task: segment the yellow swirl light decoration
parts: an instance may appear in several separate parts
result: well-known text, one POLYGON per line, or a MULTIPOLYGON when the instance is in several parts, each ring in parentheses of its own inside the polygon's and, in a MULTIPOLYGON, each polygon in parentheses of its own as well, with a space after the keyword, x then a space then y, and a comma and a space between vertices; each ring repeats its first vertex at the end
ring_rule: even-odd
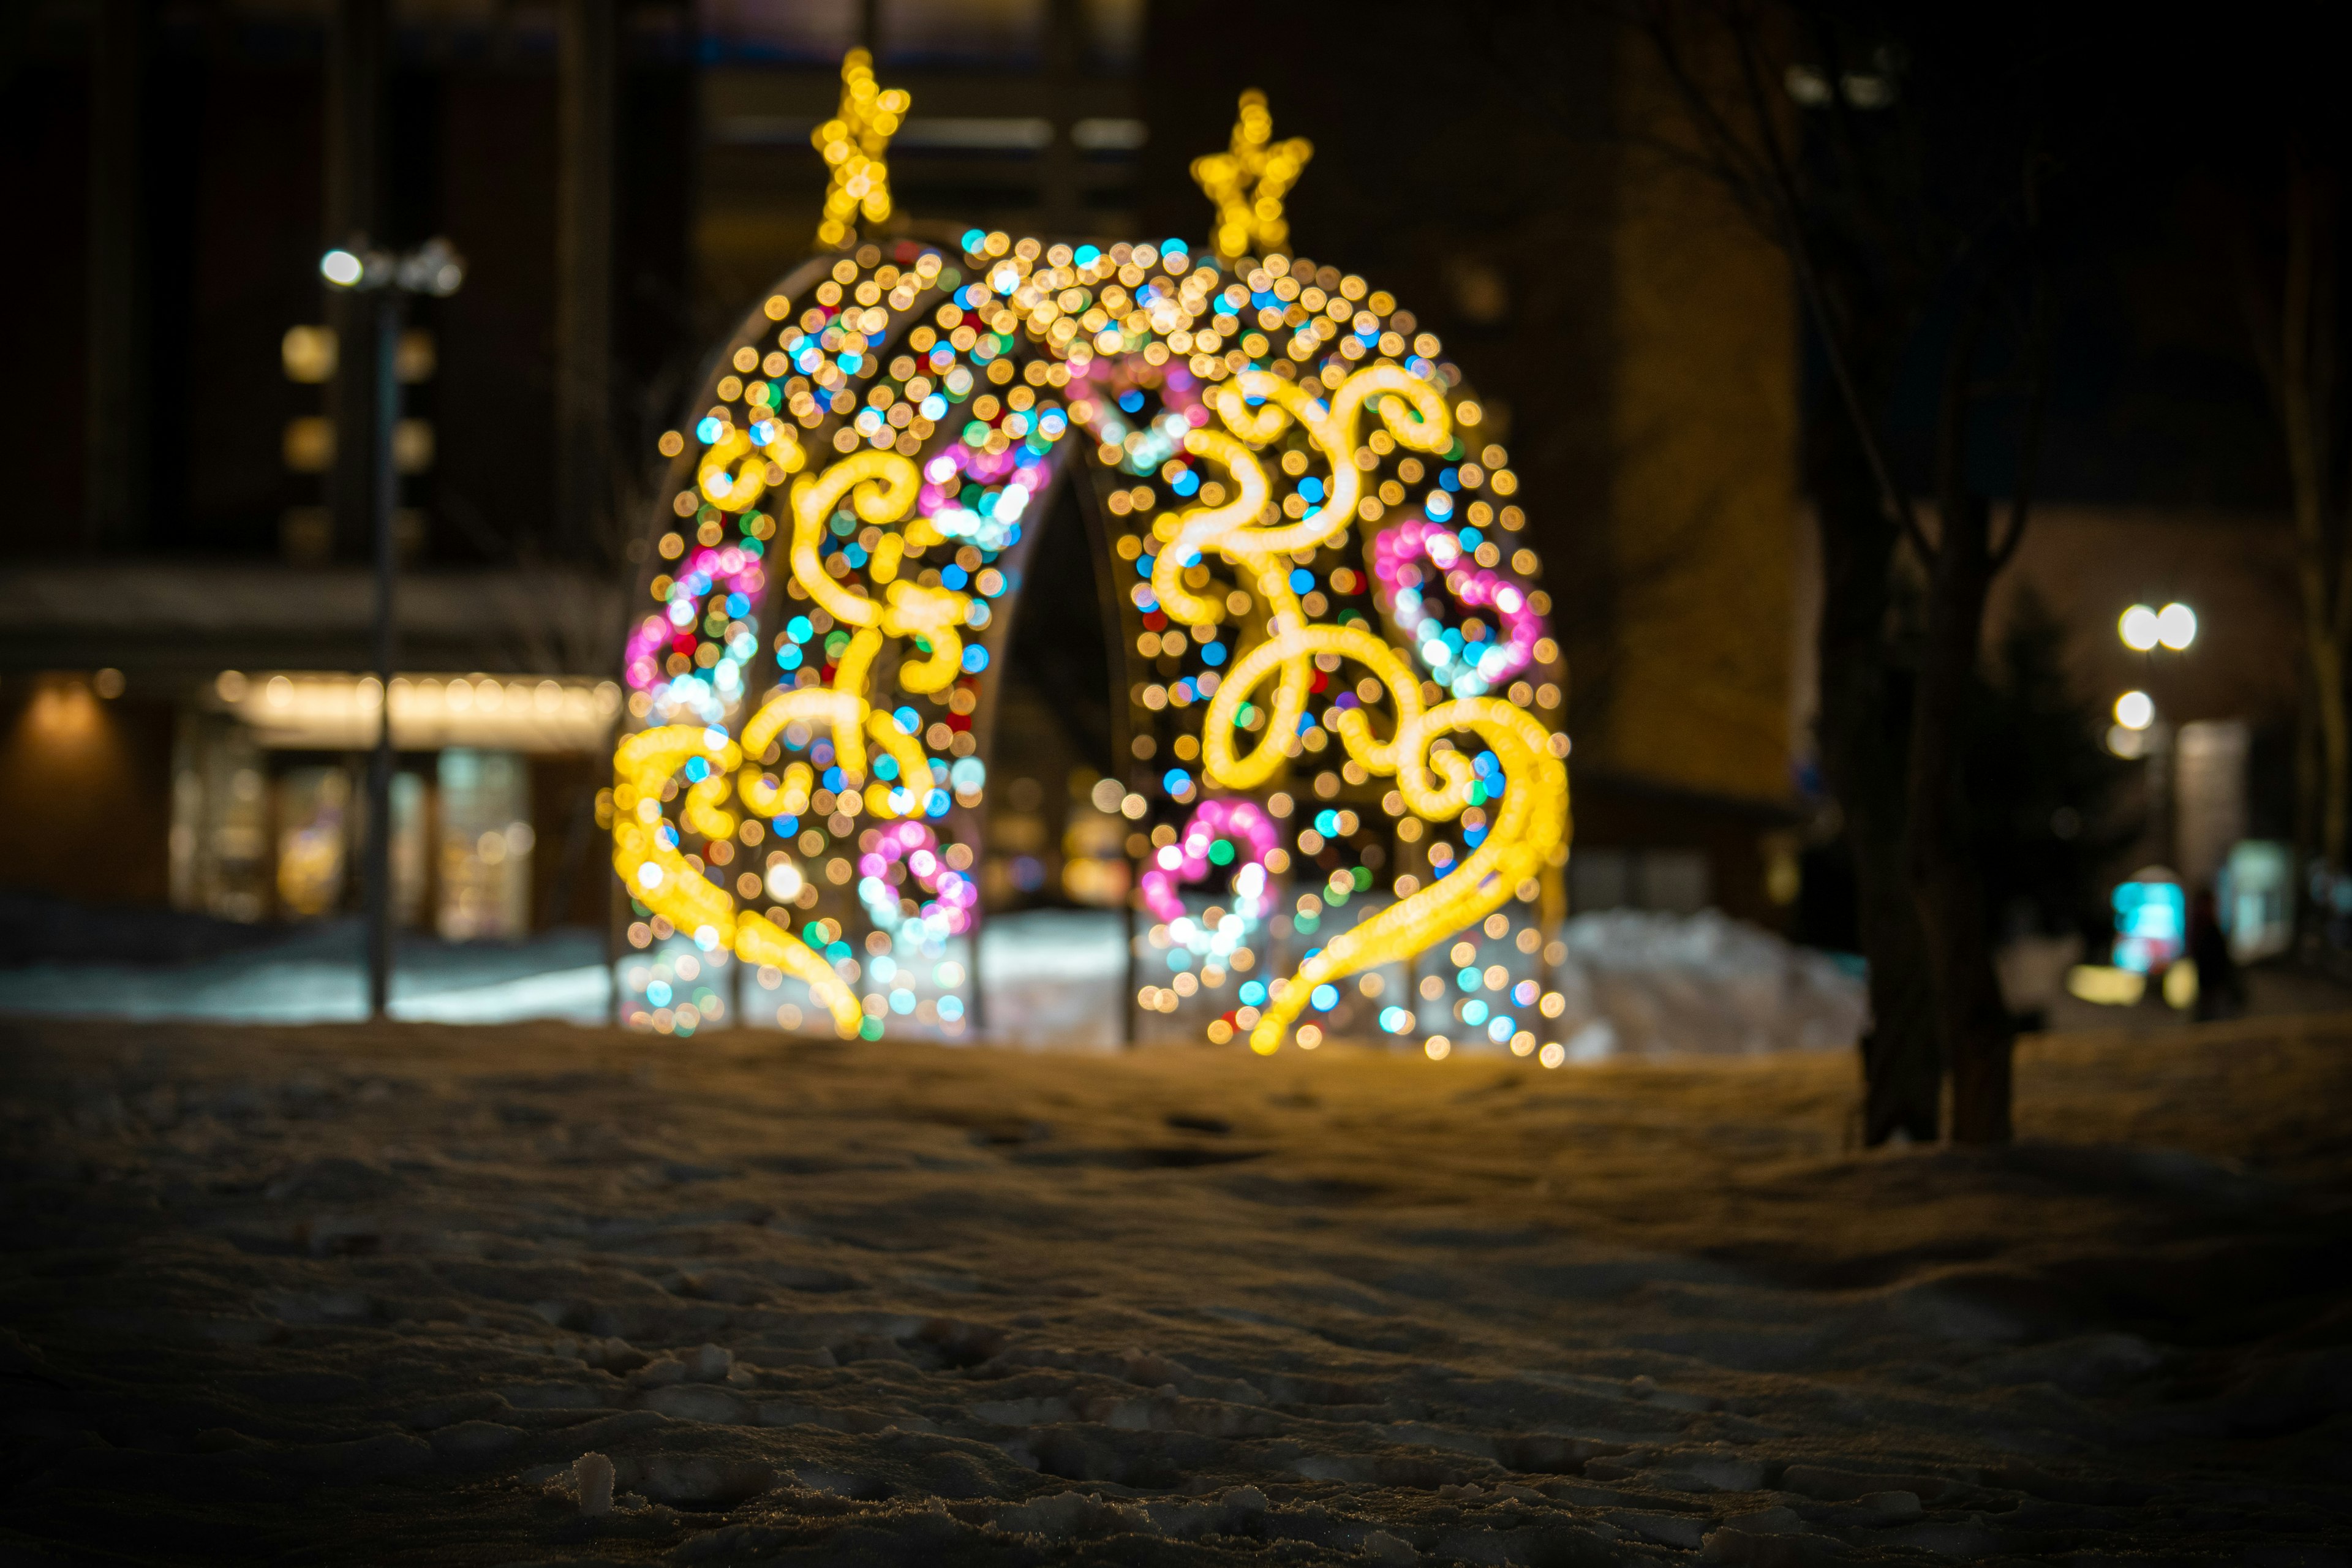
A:
POLYGON ((914 506, 920 480, 912 462, 894 452, 861 451, 831 465, 818 476, 795 485, 790 499, 795 524, 790 557, 794 575, 815 601, 842 624, 874 626, 881 617, 881 607, 866 597, 845 589, 824 572, 818 548, 825 524, 845 496, 857 518, 882 526, 898 521, 914 506))
POLYGON ((1274 993, 1248 1039, 1261 1055, 1276 1050, 1315 985, 1415 953, 1507 903, 1521 880, 1534 874, 1566 839, 1569 827, 1566 770, 1549 752, 1549 731, 1526 711, 1494 699, 1455 700, 1424 710, 1418 681, 1393 647, 1351 626, 1288 626, 1243 658, 1212 700, 1204 728, 1203 772, 1225 787, 1251 787, 1278 765, 1278 721, 1248 758, 1235 758, 1233 747, 1241 705, 1270 674, 1302 669, 1316 653, 1327 653, 1360 663, 1385 688, 1397 717, 1395 734, 1385 743, 1374 736, 1361 709, 1342 714, 1339 733, 1350 755, 1370 773, 1396 775, 1406 805, 1431 820, 1451 820, 1466 806, 1473 775, 1467 758, 1454 750, 1433 754, 1438 779, 1431 779, 1432 744, 1447 731, 1474 731, 1495 751, 1512 784, 1502 811, 1481 847, 1450 874, 1332 940, 1274 993))
MULTIPOLYGON (((659 828, 658 802, 664 786, 696 756, 705 757, 711 771, 684 790, 680 816, 687 826, 714 842, 732 838, 740 823, 723 805, 730 791, 756 815, 772 816, 804 805, 812 776, 806 763, 791 764, 781 785, 741 765, 745 754, 761 756, 787 724, 797 721, 830 730, 838 763, 852 785, 862 785, 865 810, 885 820, 909 814, 936 781, 919 744, 867 700, 870 669, 887 637, 920 637, 929 653, 900 663, 899 679, 909 690, 936 690, 954 679, 963 647, 956 627, 966 616, 970 595, 941 588, 889 581, 884 604, 845 588, 824 571, 816 545, 827 521, 845 500, 858 519, 882 527, 897 523, 912 509, 919 481, 914 465, 895 452, 864 450, 796 483, 789 496, 794 530, 789 557, 796 583, 839 623, 857 628, 837 663, 832 685, 778 689, 745 725, 740 748, 719 731, 669 724, 630 736, 615 752, 616 801, 629 795, 636 818, 615 822, 614 866, 636 899, 681 931, 729 948, 746 962, 772 965, 805 982, 845 1038, 856 1033, 863 1016, 857 998, 819 952, 757 912, 738 912, 732 895, 698 874, 659 828), (866 783, 869 740, 897 762, 898 784, 866 783)), ((752 449, 748 437, 731 430, 706 451, 698 482, 710 495, 712 473, 752 449)), ((937 542, 937 532, 920 520, 893 542, 937 542)))
POLYGON ((719 441, 705 451, 698 464, 698 489, 711 504, 727 512, 741 512, 753 506, 770 485, 772 465, 779 476, 794 473, 805 465, 805 456, 794 437, 782 426, 764 447, 756 447, 749 431, 730 426, 719 441))
MULTIPOLYGON (((720 731, 667 724, 626 738, 615 751, 615 805, 626 811, 615 816, 614 866, 637 900, 683 931, 730 950, 748 962, 774 965, 803 981, 845 1037, 856 1032, 862 1014, 857 999, 827 963, 800 940, 754 911, 739 912, 732 896, 695 872, 660 823, 659 803, 663 787, 694 758, 703 757, 714 771, 687 792, 688 822, 708 835, 719 826, 715 801, 725 790, 727 773, 740 762, 741 751, 720 731)), ((723 833, 734 832, 732 818, 727 818, 723 833)))
POLYGON ((1298 384, 1270 374, 1247 371, 1213 395, 1212 403, 1240 441, 1209 430, 1195 430, 1185 439, 1187 450, 1222 464, 1234 476, 1238 494, 1234 502, 1181 515, 1175 538, 1156 560, 1153 591, 1180 622, 1213 625, 1223 618, 1221 607, 1184 590, 1181 565, 1194 552, 1213 549, 1262 576, 1276 555, 1322 546, 1349 524, 1360 501, 1361 476, 1354 464, 1357 417, 1368 399, 1388 393, 1403 401, 1410 418, 1391 400, 1381 405, 1383 421, 1401 443, 1423 450, 1442 449, 1452 437, 1451 418, 1435 390, 1391 365, 1358 370, 1343 383, 1327 408, 1298 384), (1295 418, 1324 458, 1329 475, 1329 498, 1315 519, 1286 526, 1253 526, 1270 492, 1270 484, 1252 448, 1274 439, 1295 418), (1263 398, 1263 407, 1253 411, 1247 399, 1263 398))
POLYGON ((1218 688, 1204 721, 1202 767, 1206 782, 1228 789, 1253 789, 1268 782, 1286 758, 1276 738, 1297 732, 1316 653, 1361 663, 1386 691, 1397 721, 1391 740, 1375 737, 1361 708, 1339 715, 1339 735, 1351 758, 1370 773, 1397 776, 1404 804, 1424 819, 1451 820, 1468 805, 1472 774, 1467 758, 1453 750, 1434 754, 1440 783, 1429 775, 1431 745, 1448 731, 1474 731, 1492 748, 1512 784, 1505 806, 1478 848, 1448 875, 1329 942, 1271 994, 1248 1039, 1261 1055, 1276 1049, 1315 985, 1412 955, 1504 905, 1567 839, 1568 819, 1566 768, 1549 752, 1549 731, 1523 710, 1489 698, 1457 700, 1425 710, 1419 680, 1398 650, 1360 629, 1306 624, 1275 558, 1324 544, 1350 521, 1361 492, 1355 459, 1358 415, 1376 397, 1383 423, 1400 444, 1423 451, 1444 450, 1452 438, 1451 416, 1433 387, 1393 366, 1374 366, 1349 375, 1326 405, 1297 384, 1263 372, 1244 372, 1212 395, 1220 416, 1240 439, 1195 430, 1185 446, 1233 473, 1238 498, 1233 504, 1185 513, 1155 565, 1152 585, 1161 603, 1178 620, 1207 625, 1222 619, 1222 605, 1184 589, 1184 563, 1212 548, 1254 574, 1272 611, 1270 637, 1241 658, 1218 688), (1268 483, 1252 447, 1270 442, 1295 419, 1324 458, 1330 476, 1328 502, 1316 518, 1287 526, 1257 526, 1268 483), (1233 749, 1242 705, 1270 675, 1279 678, 1265 740, 1242 757, 1233 749))

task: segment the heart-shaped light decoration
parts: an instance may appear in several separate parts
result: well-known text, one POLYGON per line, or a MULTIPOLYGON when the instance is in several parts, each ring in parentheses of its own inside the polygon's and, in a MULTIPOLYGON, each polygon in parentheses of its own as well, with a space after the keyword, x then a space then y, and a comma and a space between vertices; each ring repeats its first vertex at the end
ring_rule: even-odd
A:
POLYGON ((1235 873, 1235 891, 1241 900, 1254 900, 1263 893, 1265 862, 1278 842, 1274 822, 1253 801, 1217 798, 1202 803, 1177 840, 1160 848, 1139 879, 1139 891, 1146 907, 1160 920, 1172 922, 1187 915, 1178 887, 1181 882, 1198 879, 1209 874, 1214 843, 1221 837, 1242 847, 1249 857, 1235 873), (1244 889, 1244 878, 1253 885, 1244 889))
MULTIPOLYGON (((713 608, 740 595, 746 609, 761 596, 767 583, 762 559, 736 544, 722 548, 698 547, 681 561, 669 579, 665 610, 646 616, 630 633, 624 660, 632 689, 648 691, 661 675, 660 658, 666 647, 693 659, 699 624, 713 608)), ((756 638, 750 646, 723 648, 706 674, 694 670, 662 693, 665 716, 681 709, 705 723, 719 722, 727 702, 741 694, 741 668, 756 651, 756 638)), ((741 611, 730 606, 726 619, 737 618, 741 611)))
POLYGON ((929 949, 937 949, 945 937, 967 931, 979 896, 971 878, 947 865, 939 852, 937 837, 929 826, 910 818, 878 828, 876 845, 858 860, 860 899, 875 925, 897 938, 917 942, 929 949), (933 895, 914 915, 904 913, 887 879, 890 866, 903 860, 924 890, 933 895))
POLYGON ((1371 563, 1380 598, 1435 680, 1458 697, 1483 696, 1533 663, 1535 647, 1545 636, 1545 620, 1531 608, 1526 588, 1507 574, 1475 564, 1452 528, 1423 519, 1408 519, 1381 531, 1372 542, 1371 563), (1429 608, 1423 589, 1424 560, 1440 574, 1444 587, 1465 608, 1490 608, 1499 623, 1500 637, 1477 642, 1464 642, 1429 608))
POLYGON ((1170 942, 1201 957, 1208 967, 1223 969, 1265 912, 1267 902, 1265 861, 1278 843, 1277 830, 1270 817, 1254 801, 1218 797, 1202 803, 1177 840, 1162 847, 1138 882, 1145 907, 1167 924, 1170 942), (1221 838, 1237 847, 1243 858, 1233 877, 1234 909, 1213 924, 1191 919, 1179 890, 1181 883, 1206 877, 1214 863, 1213 849, 1221 838))

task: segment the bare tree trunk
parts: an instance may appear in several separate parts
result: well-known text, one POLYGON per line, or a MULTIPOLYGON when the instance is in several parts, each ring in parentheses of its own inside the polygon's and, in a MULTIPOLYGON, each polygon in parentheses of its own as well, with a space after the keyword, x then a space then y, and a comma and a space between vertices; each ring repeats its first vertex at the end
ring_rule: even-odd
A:
MULTIPOLYGON (((2352 719, 2347 712, 2347 665, 2352 665, 2352 546, 2340 518, 2330 519, 2334 472, 2333 384, 2338 363, 2335 324, 2334 190, 2332 178, 2291 149, 2286 190, 2286 241, 2282 288, 2274 301, 2256 263, 2252 224, 2243 220, 2238 233, 2241 297, 2252 345, 2279 417, 2290 478, 2306 685, 2298 750, 2298 849, 2340 876, 2345 870, 2352 835, 2352 719)), ((2297 899, 2298 934, 2307 937, 2318 924, 2305 898, 2297 899)))
POLYGON ((2295 724, 2295 809, 2294 822, 2294 884, 2297 890, 2292 900, 2294 952, 2307 959, 2317 952, 2323 923, 2308 894, 2309 879, 2305 872, 2315 854, 2318 841, 2317 811, 2322 794, 2320 756, 2315 699, 2310 682, 2305 681, 2299 695, 2295 724))
POLYGON ((1822 770, 1843 815, 1844 836, 1853 863, 1860 931, 1868 963, 1873 1028, 1863 1043, 1864 1143, 1875 1147, 1899 1133, 1918 1143, 1938 1137, 1942 1067, 1926 952, 1903 858, 1905 803, 1901 753, 1888 737, 1899 732, 1903 712, 1884 643, 1895 531, 1885 516, 1851 425, 1833 410, 1818 414, 1807 442, 1822 542, 1823 599, 1818 638, 1821 680, 1819 742, 1822 770))
POLYGON ((2317 813, 2321 855, 2331 872, 2347 868, 2347 831, 2352 831, 2352 733, 2347 733, 2346 685, 2347 642, 2352 642, 2352 554, 2328 527, 2326 491, 2331 476, 2331 386, 2334 365, 2332 192, 2323 176, 2298 163, 2289 180, 2286 269, 2282 304, 2276 391, 2288 458, 2298 550, 2298 578, 2319 742, 2321 795, 2317 813))
POLYGON ((2347 773, 2352 773, 2352 739, 2347 741, 2343 652, 2322 630, 2310 627, 2310 592, 2306 588, 2306 654, 2313 683, 2318 764, 2314 781, 2318 792, 2317 826, 2319 853, 2329 871, 2341 873, 2346 866, 2347 773))
MULTIPOLYGON (((1871 975, 1874 1030, 1864 1045, 1866 1138, 1935 1136, 1943 1064, 1955 1072, 1954 1137, 1990 1142, 2008 1138, 2011 1026, 1998 984, 1961 772, 1989 585, 2019 538, 2036 457, 2046 380, 2047 291, 2036 252, 2042 159, 2035 135, 2021 148, 2022 203, 2006 218, 2022 227, 2034 298, 2018 501, 2008 535, 1995 547, 1981 499, 1959 504, 1957 456, 1966 441, 1975 349, 1998 302, 1999 276, 1985 279, 1949 354, 1937 476, 1950 528, 1967 534, 1947 553, 1926 537, 1917 508, 1878 436, 1898 356, 1946 272, 1974 270, 1982 236, 1948 249, 1920 224, 1934 205, 1906 199, 1906 181, 1925 177, 1924 163, 1889 184, 1879 153, 1888 144, 1864 132, 1853 100, 1832 95, 1818 144, 1835 172, 1824 175, 1806 155, 1814 133, 1796 128, 1780 85, 1780 16, 1739 4, 1683 11, 1670 0, 1648 0, 1633 12, 1688 110, 1686 154, 1711 169, 1789 256, 1801 299, 1815 330, 1837 411, 1816 414, 1807 450, 1823 547, 1821 752, 1829 784, 1844 812, 1871 975), (1923 667, 1904 712, 1902 656, 1891 646, 1894 552, 1902 540, 1930 570, 1929 618, 1923 667), (1711 44, 1728 42, 1736 91, 1706 68, 1711 44)), ((1839 18, 1815 12, 1809 41, 1829 82, 1842 82, 1839 18)))
POLYGON ((1953 1089, 1951 1136, 1956 1142, 2002 1142, 2010 1138, 2013 1031, 1994 964, 1980 873, 1975 863, 1964 765, 1969 711, 1976 693, 1986 601, 1998 563, 1991 546, 1989 503, 1979 495, 1949 496, 1930 574, 1927 622, 1910 735, 1906 863, 1924 934, 1953 1089))
POLYGON ((1899 1135, 1914 1142, 1932 1142, 1939 1136, 1943 1065, 1926 942, 1905 868, 1899 815, 1890 823, 1884 809, 1848 816, 1848 845, 1854 860, 1858 907, 1869 932, 1869 990, 1874 1026, 1863 1043, 1864 1080, 1864 1142, 1873 1148, 1899 1135))

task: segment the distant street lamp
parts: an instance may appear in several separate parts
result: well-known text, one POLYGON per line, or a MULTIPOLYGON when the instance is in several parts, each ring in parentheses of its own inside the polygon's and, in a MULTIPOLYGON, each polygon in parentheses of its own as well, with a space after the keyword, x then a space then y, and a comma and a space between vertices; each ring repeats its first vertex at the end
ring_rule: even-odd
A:
POLYGON ((2146 692, 2135 689, 2125 692, 2115 701, 2114 711, 2116 722, 2127 731, 2145 731, 2154 721, 2155 707, 2153 700, 2146 692))
POLYGON ((408 296, 445 298, 457 292, 464 279, 464 263, 446 240, 438 237, 399 256, 371 247, 363 238, 327 251, 319 261, 321 276, 331 287, 372 298, 375 327, 376 418, 373 442, 374 580, 373 639, 377 690, 377 735, 370 769, 363 884, 368 931, 369 1016, 380 1020, 387 1013, 393 953, 391 877, 391 786, 394 765, 391 696, 395 659, 394 597, 396 573, 395 521, 398 489, 394 438, 399 416, 398 349, 408 296))
POLYGON ((2144 605, 2134 605, 2124 613, 2118 623, 2119 637, 2127 647, 2138 652, 2151 652, 2159 646, 2174 651, 2184 651, 2194 642, 2198 629, 2198 617, 2188 605, 2174 601, 2157 610, 2144 605))

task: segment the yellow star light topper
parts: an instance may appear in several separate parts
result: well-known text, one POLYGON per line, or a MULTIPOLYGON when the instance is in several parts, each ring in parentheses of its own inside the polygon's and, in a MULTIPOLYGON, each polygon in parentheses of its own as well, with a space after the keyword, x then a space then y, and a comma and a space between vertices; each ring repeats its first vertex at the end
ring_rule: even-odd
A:
POLYGON ((903 89, 879 89, 867 51, 859 47, 845 54, 841 73, 843 85, 838 116, 819 126, 811 139, 829 167, 830 180, 817 237, 819 249, 841 247, 854 238, 859 216, 871 225, 887 219, 893 211, 884 153, 891 138, 898 132, 912 100, 903 89))
POLYGON ((1276 142, 1271 141, 1272 121, 1264 93, 1254 89, 1242 93, 1229 151, 1196 158, 1191 167, 1192 176, 1219 209, 1213 244, 1221 258, 1279 252, 1288 241, 1283 198, 1297 183, 1314 151, 1307 139, 1296 137, 1276 142))

